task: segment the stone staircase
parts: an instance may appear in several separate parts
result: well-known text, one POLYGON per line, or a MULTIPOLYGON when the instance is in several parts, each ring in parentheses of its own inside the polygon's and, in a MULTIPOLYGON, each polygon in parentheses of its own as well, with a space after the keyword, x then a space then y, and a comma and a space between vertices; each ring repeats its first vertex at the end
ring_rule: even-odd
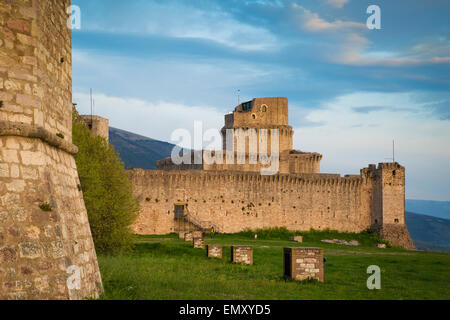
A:
POLYGON ((180 227, 177 229, 184 229, 182 230, 177 230, 180 231, 200 231, 209 233, 213 227, 216 233, 220 232, 220 228, 215 224, 211 221, 201 220, 198 217, 187 210, 187 211, 182 217, 178 223, 180 227))

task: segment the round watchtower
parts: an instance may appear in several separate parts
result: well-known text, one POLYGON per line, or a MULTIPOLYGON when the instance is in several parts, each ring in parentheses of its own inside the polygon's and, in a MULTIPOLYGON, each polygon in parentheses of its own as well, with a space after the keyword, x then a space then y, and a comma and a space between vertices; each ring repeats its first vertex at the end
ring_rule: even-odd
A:
POLYGON ((72 77, 71 30, 67 27, 69 0, 17 0, 11 1, 0 1, 0 202, 0 299, 83 299, 89 297, 98 297, 102 290, 101 279, 87 215, 80 186, 74 156, 78 148, 72 144, 72 77))

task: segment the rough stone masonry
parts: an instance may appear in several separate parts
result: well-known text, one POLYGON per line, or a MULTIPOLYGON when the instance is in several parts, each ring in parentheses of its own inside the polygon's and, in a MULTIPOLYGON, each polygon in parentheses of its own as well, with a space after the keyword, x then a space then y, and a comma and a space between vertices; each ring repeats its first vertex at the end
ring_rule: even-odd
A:
POLYGON ((0 102, 0 201, 0 299, 81 299, 98 297, 102 290, 101 279, 85 206, 79 186, 79 181, 74 156, 78 148, 72 144, 72 76, 71 31, 67 26, 68 16, 65 9, 71 4, 69 0, 23 0, 5 1, 0 2, 0 102))
POLYGON ((211 258, 217 258, 222 259, 222 245, 214 244, 211 244, 207 245, 207 256, 211 258))
POLYGON ((314 279, 324 283, 324 261, 323 250, 322 248, 300 247, 294 247, 292 248, 284 248, 284 277, 301 281, 309 279, 314 279))
POLYGON ((193 239, 193 248, 198 249, 204 249, 205 247, 205 242, 203 238, 201 237, 196 237, 194 238, 193 239))
POLYGON ((234 263, 238 263, 250 265, 253 265, 253 247, 251 246, 231 246, 231 262, 234 263))
POLYGON ((186 242, 190 242, 193 241, 193 234, 192 232, 188 232, 184 234, 184 239, 186 242))

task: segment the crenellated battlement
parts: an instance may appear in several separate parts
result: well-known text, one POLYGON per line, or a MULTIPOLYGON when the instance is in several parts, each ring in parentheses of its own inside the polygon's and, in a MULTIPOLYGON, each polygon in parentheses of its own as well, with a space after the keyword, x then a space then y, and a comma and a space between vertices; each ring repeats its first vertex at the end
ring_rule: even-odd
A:
POLYGON ((129 171, 134 182, 141 180, 145 183, 149 181, 148 179, 168 179, 172 181, 193 181, 197 182, 206 181, 211 181, 253 183, 266 183, 271 184, 276 183, 288 185, 320 185, 343 186, 361 186, 364 182, 361 176, 341 176, 337 174, 282 174, 267 176, 252 172, 220 171, 184 170, 155 170, 131 169, 129 171))
MULTIPOLYGON (((137 169, 129 170, 135 192, 144 208, 134 230, 139 233, 163 233, 172 232, 176 227, 171 219, 173 203, 188 207, 190 213, 200 220, 211 221, 224 232, 237 232, 247 228, 284 226, 292 230, 322 229, 326 228, 342 231, 360 232, 368 229, 381 230, 390 230, 384 235, 389 235, 393 244, 397 241, 391 235, 402 226, 406 231, 402 231, 403 235, 408 234, 401 215, 404 186, 400 181, 404 175, 399 164, 379 164, 361 170, 360 175, 347 175, 315 173, 280 173, 273 175, 262 175, 258 172, 229 170, 147 170, 137 169), (392 221, 398 227, 386 229, 386 222, 392 221), (162 220, 152 220, 154 224, 150 225, 146 217, 157 217, 162 220), (180 202, 180 198, 173 190, 181 191, 185 200, 180 202), (397 182, 389 181, 388 175, 395 178, 397 182)), ((320 154, 297 152, 291 155, 313 159, 322 159, 320 154)), ((406 236, 401 244, 411 248, 406 236)))

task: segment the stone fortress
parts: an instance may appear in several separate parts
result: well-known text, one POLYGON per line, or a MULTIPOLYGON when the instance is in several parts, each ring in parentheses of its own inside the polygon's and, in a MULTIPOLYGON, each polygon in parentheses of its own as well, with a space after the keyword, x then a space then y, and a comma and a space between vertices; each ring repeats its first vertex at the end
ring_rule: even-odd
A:
POLYGON ((67 27, 69 0, 19 0, 7 1, 1 0, 0 5, 0 255, 0 299, 81 299, 98 297, 103 290, 95 251, 74 157, 78 148, 72 144, 72 45, 71 30, 67 27))
MULTIPOLYGON (((224 150, 235 150, 239 141, 225 138, 226 128, 246 133, 253 129, 278 129, 279 149, 279 172, 274 175, 262 175, 260 171, 263 166, 259 160, 255 163, 250 162, 248 136, 245 141, 245 163, 199 164, 192 163, 174 164, 170 157, 157 162, 157 170, 134 169, 130 171, 134 193, 140 199, 141 213, 133 227, 137 234, 164 234, 183 230, 187 227, 206 230, 212 227, 219 232, 232 233, 241 231, 247 228, 253 229, 275 227, 285 227, 291 230, 329 229, 344 232, 361 232, 371 228, 393 244, 413 250, 414 246, 405 223, 405 168, 397 163, 382 163, 362 169, 359 175, 320 174, 320 163, 322 155, 292 149, 294 132, 288 122, 288 98, 258 98, 235 107, 234 112, 225 116, 225 125, 222 130, 224 150)), ((199 156, 205 156, 205 150, 199 156)), ((195 151, 190 158, 195 158, 195 151)))
MULTIPOLYGON (((69 0, 14 0, 0 2, 0 299, 81 299, 98 297, 102 291, 102 283, 74 157, 78 149, 72 142, 72 67, 71 30, 67 27, 69 0)), ((226 115, 224 132, 228 129, 279 129, 279 172, 275 175, 260 175, 262 163, 226 164, 175 165, 168 158, 158 162, 158 170, 130 170, 135 195, 140 199, 141 213, 133 228, 137 234, 164 234, 187 228, 204 229, 214 226, 218 232, 237 232, 246 228, 285 227, 292 230, 327 229, 358 232, 371 228, 393 243, 409 248, 414 248, 405 224, 404 199, 405 168, 396 163, 383 163, 363 169, 359 175, 342 177, 337 174, 320 174, 321 154, 292 150, 292 128, 288 123, 288 101, 284 98, 263 98, 244 103, 238 106, 232 114, 226 115)), ((108 138, 108 120, 97 116, 83 116, 82 120, 95 134, 108 138)), ((228 149, 238 142, 228 142, 224 137, 224 148, 228 149)))

